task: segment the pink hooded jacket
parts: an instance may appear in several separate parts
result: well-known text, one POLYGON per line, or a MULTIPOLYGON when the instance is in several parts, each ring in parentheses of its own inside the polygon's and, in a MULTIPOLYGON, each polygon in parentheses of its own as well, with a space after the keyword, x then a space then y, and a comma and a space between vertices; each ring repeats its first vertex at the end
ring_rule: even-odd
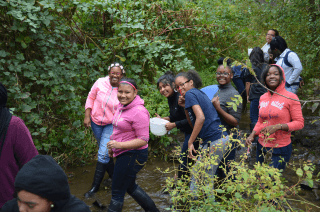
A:
MULTIPOLYGON (((253 130, 259 135, 259 142, 262 146, 267 147, 271 147, 278 148, 286 146, 291 143, 291 131, 301 130, 304 126, 304 119, 302 113, 301 106, 300 102, 289 99, 281 96, 275 93, 272 96, 270 91, 269 91, 260 97, 259 108, 259 116, 258 121, 253 130), (259 132, 265 127, 278 124, 287 124, 289 128, 289 132, 285 131, 279 130, 267 137, 259 132)), ((276 88, 276 92, 290 98, 294 99, 298 99, 297 95, 285 90, 285 80, 283 80, 280 85, 276 88)), ((283 78, 285 79, 285 77, 282 67, 283 78)))
MULTIPOLYGON (((135 98, 131 103, 126 106, 124 106, 119 102, 118 109, 115 114, 112 122, 113 124, 113 133, 110 138, 110 140, 115 140, 118 142, 123 142, 130 141, 136 139, 140 139, 144 140, 148 142, 149 140, 149 128, 150 116, 148 110, 144 106, 144 101, 137 94, 135 98)), ((125 152, 132 150, 133 149, 113 149, 114 157, 115 157, 125 152)), ((134 150, 140 150, 148 148, 148 144, 141 147, 134 150)))
POLYGON ((111 124, 112 122, 113 117, 117 109, 119 102, 117 96, 118 87, 112 87, 110 83, 109 76, 101 78, 100 78, 95 82, 88 95, 85 106, 85 109, 89 108, 93 109, 91 111, 91 119, 95 124, 103 126, 106 125, 111 124))

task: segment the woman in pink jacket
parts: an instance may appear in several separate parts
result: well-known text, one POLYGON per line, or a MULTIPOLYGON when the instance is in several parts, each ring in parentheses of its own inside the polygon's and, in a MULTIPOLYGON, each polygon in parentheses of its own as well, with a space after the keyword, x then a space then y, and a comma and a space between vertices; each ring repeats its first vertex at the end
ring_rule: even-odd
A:
POLYGON ((99 148, 98 153, 98 159, 94 176, 94 180, 91 188, 86 194, 85 192, 85 197, 90 197, 98 191, 101 182, 103 178, 106 171, 108 172, 110 178, 112 178, 113 174, 114 165, 112 157, 110 160, 108 153, 107 144, 110 140, 110 137, 113 131, 112 120, 115 113, 117 109, 119 101, 118 102, 117 94, 119 83, 122 77, 125 72, 123 66, 118 63, 113 63, 108 67, 109 75, 105 77, 98 79, 94 84, 89 93, 86 101, 85 110, 85 116, 84 123, 85 127, 91 127, 98 143, 99 148))
POLYGON ((291 138, 291 132, 302 129, 304 126, 304 119, 302 113, 300 101, 291 100, 294 99, 299 100, 296 94, 286 91, 285 86, 285 75, 283 69, 279 66, 274 64, 268 66, 263 72, 261 76, 262 81, 269 89, 287 97, 290 97, 291 99, 286 98, 275 93, 269 91, 260 97, 259 108, 259 116, 258 121, 249 137, 246 139, 246 144, 250 146, 255 136, 259 136, 257 147, 257 162, 264 162, 264 157, 267 152, 272 152, 271 165, 272 166, 279 169, 284 169, 291 156, 292 149, 291 138))
POLYGON ((117 212, 122 211, 122 209, 124 198, 126 192, 134 198, 145 211, 155 212, 159 211, 156 207, 153 201, 135 182, 137 173, 141 170, 146 163, 148 156, 149 126, 150 114, 144 106, 144 101, 137 95, 138 91, 138 88, 134 80, 129 78, 123 78, 118 89, 118 95, 119 105, 112 122, 114 130, 109 143, 108 141, 109 155, 117 158, 114 170, 112 185, 112 197, 108 212, 117 212))

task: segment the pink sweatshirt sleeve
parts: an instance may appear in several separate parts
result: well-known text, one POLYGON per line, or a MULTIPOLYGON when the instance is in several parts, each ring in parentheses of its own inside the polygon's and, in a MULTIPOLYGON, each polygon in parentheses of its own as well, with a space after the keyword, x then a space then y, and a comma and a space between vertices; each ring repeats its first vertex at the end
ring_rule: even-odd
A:
MULTIPOLYGON (((292 121, 288 123, 287 124, 289 128, 289 131, 294 131, 301 130, 304 126, 304 119, 302 113, 301 105, 300 102, 291 100, 290 107, 290 116, 292 121)), ((298 99, 298 97, 294 98, 297 99, 298 99)))
MULTIPOLYGON (((256 132, 255 135, 258 136, 260 132, 265 126, 263 124, 263 120, 260 116, 259 114, 258 120, 253 130, 254 131, 256 132)), ((259 102, 259 111, 260 109, 260 103, 261 99, 259 102)))
POLYGON ((95 99, 96 99, 98 84, 98 80, 97 80, 92 87, 88 95, 85 106, 85 111, 87 108, 91 108, 92 110, 94 103, 95 99))
POLYGON ((141 139, 147 141, 148 143, 149 139, 149 128, 150 116, 147 110, 143 107, 139 108, 140 112, 138 112, 134 115, 133 120, 132 126, 135 131, 136 137, 137 139, 141 139))
POLYGON ((259 116, 258 120, 253 130, 254 131, 256 132, 255 135, 258 136, 261 130, 265 127, 263 123, 263 119, 259 116))

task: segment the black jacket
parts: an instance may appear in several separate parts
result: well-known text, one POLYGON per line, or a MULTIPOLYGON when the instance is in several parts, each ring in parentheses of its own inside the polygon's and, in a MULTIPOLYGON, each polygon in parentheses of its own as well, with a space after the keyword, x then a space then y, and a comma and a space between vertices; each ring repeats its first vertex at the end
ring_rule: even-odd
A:
POLYGON ((175 122, 176 125, 179 130, 180 128, 180 131, 190 134, 192 133, 192 129, 187 120, 186 117, 184 108, 178 105, 178 102, 180 94, 178 92, 174 92, 174 94, 166 99, 168 99, 168 102, 170 111, 169 119, 170 117, 170 122, 175 122))
MULTIPOLYGON (((71 195, 67 177, 62 169, 55 161, 51 156, 43 155, 37 155, 22 167, 18 173, 15 180, 15 188, 19 190, 24 190, 29 192, 40 196, 49 200, 53 202, 54 206, 50 212, 90 212, 89 207, 83 202, 76 197, 71 195)), ((1 212, 19 212, 17 201, 17 198, 7 202, 2 208, 1 212)))
MULTIPOLYGON (((250 88, 249 99, 250 101, 256 98, 258 98, 259 99, 263 94, 267 92, 267 90, 259 84, 258 83, 254 76, 250 74, 245 80, 247 82, 253 83, 250 88)), ((264 64, 260 67, 255 67, 253 64, 252 67, 253 69, 256 74, 257 79, 261 82, 261 76, 264 69, 266 68, 267 64, 264 64)))

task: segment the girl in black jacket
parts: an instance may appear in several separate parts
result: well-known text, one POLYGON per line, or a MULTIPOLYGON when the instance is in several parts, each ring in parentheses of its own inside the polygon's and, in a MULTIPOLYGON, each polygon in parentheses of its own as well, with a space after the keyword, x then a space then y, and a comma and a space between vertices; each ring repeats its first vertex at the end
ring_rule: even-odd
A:
MULTIPOLYGON (((176 127, 185 134, 185 138, 183 146, 180 155, 180 159, 182 162, 179 167, 178 176, 179 180, 183 174, 184 175, 188 173, 187 163, 189 165, 188 156, 188 141, 192 132, 192 129, 187 120, 186 117, 184 108, 178 105, 179 98, 183 98, 180 93, 175 90, 175 77, 171 71, 169 71, 159 78, 157 82, 157 86, 161 94, 167 98, 169 106, 170 112, 169 110, 170 116, 162 118, 169 121, 166 125, 167 132, 176 127)), ((157 113, 157 118, 161 118, 157 113)))

